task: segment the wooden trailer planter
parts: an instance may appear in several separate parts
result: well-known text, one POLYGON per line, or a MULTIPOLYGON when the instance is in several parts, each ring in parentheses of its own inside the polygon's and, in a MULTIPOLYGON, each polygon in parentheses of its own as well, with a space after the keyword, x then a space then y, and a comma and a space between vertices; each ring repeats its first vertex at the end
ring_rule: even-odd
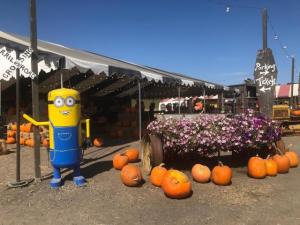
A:
POLYGON ((143 137, 142 144, 142 163, 143 169, 146 173, 150 173, 152 168, 159 165, 164 161, 163 144, 161 138, 155 135, 152 135, 148 134, 143 137))

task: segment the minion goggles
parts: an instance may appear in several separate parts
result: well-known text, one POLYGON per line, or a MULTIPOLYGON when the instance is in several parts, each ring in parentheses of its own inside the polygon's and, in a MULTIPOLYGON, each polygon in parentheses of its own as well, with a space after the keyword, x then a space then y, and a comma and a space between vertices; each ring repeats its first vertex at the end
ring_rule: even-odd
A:
POLYGON ((57 107, 62 107, 64 104, 70 107, 76 104, 80 104, 80 101, 78 100, 76 100, 72 97, 68 97, 64 99, 65 98, 59 97, 57 97, 53 100, 55 101, 48 101, 48 104, 53 104, 57 107))

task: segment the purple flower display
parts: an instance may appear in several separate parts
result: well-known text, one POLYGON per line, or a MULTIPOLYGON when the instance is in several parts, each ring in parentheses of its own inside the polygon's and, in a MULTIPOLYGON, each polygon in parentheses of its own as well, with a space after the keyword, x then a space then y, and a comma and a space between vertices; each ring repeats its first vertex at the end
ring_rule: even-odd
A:
POLYGON ((171 151, 181 154, 187 152, 197 151, 204 156, 209 156, 221 151, 232 151, 239 152, 260 147, 269 145, 281 138, 281 131, 280 124, 265 117, 259 114, 255 114, 251 111, 246 112, 248 113, 230 116, 222 115, 204 114, 192 119, 184 118, 180 119, 175 119, 157 120, 150 123, 147 128, 150 134, 158 135, 162 138, 164 151, 168 152, 171 151))

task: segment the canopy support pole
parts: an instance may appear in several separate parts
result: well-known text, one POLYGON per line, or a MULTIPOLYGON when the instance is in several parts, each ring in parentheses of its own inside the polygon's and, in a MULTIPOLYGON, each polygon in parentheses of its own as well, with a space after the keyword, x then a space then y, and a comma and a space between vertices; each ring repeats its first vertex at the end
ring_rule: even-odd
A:
MULTIPOLYGON (((14 182, 10 182, 9 181, 8 186, 12 188, 23 187, 28 185, 28 181, 22 180, 21 182, 20 175, 20 158, 21 160, 20 153, 20 70, 18 67, 16 70, 16 181, 14 182)), ((16 58, 19 59, 19 52, 20 51, 16 50, 16 58)))
MULTIPOLYGON (((20 92, 20 87, 19 83, 20 76, 20 72, 19 67, 16 71, 16 127, 17 125, 16 134, 16 182, 20 182, 20 92)), ((16 57, 18 60, 19 56, 19 52, 17 51, 16 51, 16 57)))
MULTIPOLYGON (((38 75, 38 60, 37 39, 37 32, 36 11, 36 1, 34 0, 30 0, 30 39, 31 47, 33 51, 31 59, 31 64, 32 72, 38 75)), ((34 137, 34 163, 35 177, 36 181, 41 179, 40 158, 40 136, 38 127, 34 126, 33 125, 34 137)), ((39 92, 38 77, 35 77, 32 81, 32 107, 33 117, 35 120, 39 121, 39 92)))
POLYGON ((140 79, 138 79, 138 98, 139 114, 139 139, 141 144, 142 134, 142 114, 141 109, 142 111, 141 104, 141 86, 140 79))

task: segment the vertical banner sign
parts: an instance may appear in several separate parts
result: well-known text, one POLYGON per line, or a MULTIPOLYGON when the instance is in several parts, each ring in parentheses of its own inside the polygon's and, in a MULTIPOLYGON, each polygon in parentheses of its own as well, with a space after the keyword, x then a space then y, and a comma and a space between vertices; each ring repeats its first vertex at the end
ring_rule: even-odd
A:
POLYGON ((256 89, 258 100, 260 111, 262 113, 269 117, 272 117, 272 109, 274 97, 275 89, 277 78, 277 73, 278 73, 274 58, 271 49, 267 48, 266 49, 258 50, 256 60, 254 71, 254 77, 256 85, 256 89))

